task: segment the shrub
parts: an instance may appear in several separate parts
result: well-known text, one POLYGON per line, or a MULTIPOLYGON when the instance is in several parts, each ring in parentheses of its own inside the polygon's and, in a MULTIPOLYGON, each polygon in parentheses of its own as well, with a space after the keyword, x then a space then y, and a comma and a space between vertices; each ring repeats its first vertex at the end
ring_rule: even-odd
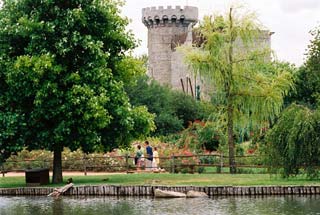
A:
MULTIPOLYGON (((125 158, 118 156, 120 155, 117 151, 103 154, 104 153, 93 153, 85 155, 81 150, 71 151, 67 148, 65 148, 62 154, 62 169, 72 171, 83 171, 86 165, 88 171, 120 171, 125 170, 126 164, 125 158)), ((33 168, 48 168, 52 169, 52 162, 53 156, 51 152, 44 150, 35 150, 31 151, 23 150, 21 152, 8 158, 4 166, 6 170, 21 170, 33 168)))
POLYGON ((312 110, 304 106, 293 104, 288 107, 282 114, 274 126, 268 132, 266 138, 267 148, 267 161, 271 168, 283 167, 283 176, 286 177, 299 174, 302 169, 310 178, 314 178, 318 176, 318 172, 317 168, 320 164, 320 110, 312 110))
POLYGON ((143 76, 138 79, 136 84, 125 86, 130 99, 130 103, 134 106, 139 106, 143 105, 147 107, 149 112, 153 113, 156 115, 155 119, 156 129, 153 134, 154 136, 169 135, 178 132, 188 127, 189 123, 194 121, 197 119, 207 119, 214 110, 213 106, 208 103, 197 101, 190 96, 178 91, 173 90, 167 86, 163 86, 155 81, 151 80, 146 76, 143 76))

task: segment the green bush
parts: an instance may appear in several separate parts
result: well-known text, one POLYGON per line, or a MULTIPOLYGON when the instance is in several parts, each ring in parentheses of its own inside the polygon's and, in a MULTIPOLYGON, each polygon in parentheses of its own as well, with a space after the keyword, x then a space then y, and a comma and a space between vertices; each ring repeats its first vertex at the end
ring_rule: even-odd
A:
POLYGON ((199 141, 202 143, 206 150, 211 151, 216 151, 218 148, 221 140, 220 139, 221 134, 218 132, 214 126, 207 125, 200 129, 198 133, 199 141))
POLYGON ((312 110, 304 106, 293 104, 288 107, 282 114, 274 126, 268 132, 266 136, 267 163, 273 168, 283 167, 283 176, 287 177, 299 174, 303 171, 305 173, 311 178, 318 177, 319 172, 317 168, 319 167, 320 163, 320 110, 312 110))
POLYGON ((199 166, 201 167, 197 167, 196 169, 196 173, 197 172, 200 174, 207 172, 206 171, 205 167, 199 166))
POLYGON ((194 121, 197 119, 207 119, 214 109, 213 106, 208 103, 197 101, 190 96, 178 91, 173 90, 167 86, 163 86, 155 81, 151 80, 146 76, 142 76, 137 81, 137 83, 126 86, 126 91, 130 99, 130 103, 134 106, 139 106, 143 105, 147 107, 149 112, 153 113, 156 115, 155 119, 156 129, 152 135, 159 136, 172 134, 182 130, 188 127, 189 123, 194 121))
MULTIPOLYGON (((84 171, 85 166, 88 171, 124 171, 126 168, 126 161, 125 157, 119 157, 119 154, 111 153, 104 154, 100 153, 93 153, 85 155, 81 150, 71 151, 69 149, 65 148, 62 154, 62 169, 72 171, 84 171)), ((50 168, 52 171, 52 162, 53 156, 51 152, 43 150, 35 150, 31 151, 23 150, 21 152, 8 158, 4 165, 5 170, 21 170, 33 168, 50 168)), ((132 166, 133 162, 131 158, 128 163, 132 166)))
POLYGON ((200 163, 203 164, 217 164, 219 161, 221 159, 215 156, 204 156, 200 158, 200 163))
POLYGON ((163 113, 159 113, 155 119, 155 122, 157 129, 155 133, 155 135, 165 135, 175 133, 180 131, 183 130, 182 120, 180 120, 177 116, 164 112, 163 113))
POLYGON ((179 133, 173 133, 175 134, 170 134, 165 136, 161 136, 160 139, 163 143, 164 142, 172 144, 176 144, 179 140, 180 142, 181 136, 181 134, 179 133))

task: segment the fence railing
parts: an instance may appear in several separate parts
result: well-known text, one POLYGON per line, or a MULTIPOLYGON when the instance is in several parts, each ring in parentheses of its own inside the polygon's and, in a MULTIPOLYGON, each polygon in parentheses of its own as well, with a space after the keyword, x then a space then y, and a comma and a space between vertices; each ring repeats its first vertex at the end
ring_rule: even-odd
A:
MULTIPOLYGON (((159 158, 160 162, 157 168, 146 168, 143 161, 141 167, 138 168, 135 163, 135 157, 131 155, 117 156, 97 156, 93 157, 85 155, 81 158, 62 159, 62 167, 63 171, 79 171, 87 175, 88 172, 130 172, 139 170, 140 171, 164 171, 174 173, 196 173, 194 172, 203 173, 203 172, 210 173, 219 173, 228 172, 229 162, 229 157, 222 154, 194 154, 190 155, 182 155, 160 156, 159 158)), ((26 169, 41 168, 49 168, 51 171, 53 167, 53 159, 35 159, 13 160, 13 159, 0 165, 0 170, 3 176, 8 172, 17 172, 25 171, 26 169)), ((266 169, 267 167, 263 165, 262 158, 257 156, 235 156, 236 162, 236 166, 240 171, 244 169, 254 169, 255 171, 260 168, 266 169)), ((242 173, 246 173, 246 171, 242 171, 242 173)), ((247 172, 252 173, 252 171, 248 171, 247 172)))

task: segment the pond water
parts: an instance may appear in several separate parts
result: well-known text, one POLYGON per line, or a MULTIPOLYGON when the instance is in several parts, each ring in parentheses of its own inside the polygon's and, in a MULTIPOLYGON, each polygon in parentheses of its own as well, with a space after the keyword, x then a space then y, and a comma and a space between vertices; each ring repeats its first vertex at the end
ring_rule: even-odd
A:
POLYGON ((124 197, 61 197, 57 199, 49 197, 20 197, 0 196, 0 215, 48 215, 98 215, 102 214, 113 215, 151 215, 155 214, 168 215, 174 214, 183 215, 187 214, 198 215, 216 214, 219 215, 270 215, 274 214, 279 215, 313 215, 320 214, 320 195, 314 195, 312 196, 289 196, 247 197, 223 197, 195 199, 156 199, 152 198, 124 197))

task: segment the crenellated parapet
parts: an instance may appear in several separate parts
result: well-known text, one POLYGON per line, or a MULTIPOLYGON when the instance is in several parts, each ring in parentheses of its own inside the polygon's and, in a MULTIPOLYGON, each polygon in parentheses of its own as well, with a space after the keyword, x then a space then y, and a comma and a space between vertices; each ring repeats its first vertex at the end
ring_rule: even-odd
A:
MULTIPOLYGON (((161 84, 169 85, 181 89, 180 76, 186 77, 186 70, 183 66, 183 57, 175 57, 174 46, 175 38, 180 38, 180 35, 188 35, 188 31, 192 33, 192 27, 198 20, 198 8, 189 6, 182 7, 178 6, 174 7, 174 8, 170 6, 166 7, 159 6, 161 7, 150 7, 142 9, 142 21, 148 29, 148 75, 161 84), (173 78, 175 82, 173 84, 173 78)), ((187 40, 187 36, 183 39, 187 40)))
POLYGON ((173 9, 170 5, 166 8, 162 7, 164 6, 161 6, 157 7, 153 7, 143 8, 142 11, 142 21, 149 29, 149 27, 158 26, 163 26, 175 24, 182 24, 186 26, 188 26, 188 24, 197 22, 198 18, 198 9, 197 7, 187 6, 183 7, 177 6, 173 9))

